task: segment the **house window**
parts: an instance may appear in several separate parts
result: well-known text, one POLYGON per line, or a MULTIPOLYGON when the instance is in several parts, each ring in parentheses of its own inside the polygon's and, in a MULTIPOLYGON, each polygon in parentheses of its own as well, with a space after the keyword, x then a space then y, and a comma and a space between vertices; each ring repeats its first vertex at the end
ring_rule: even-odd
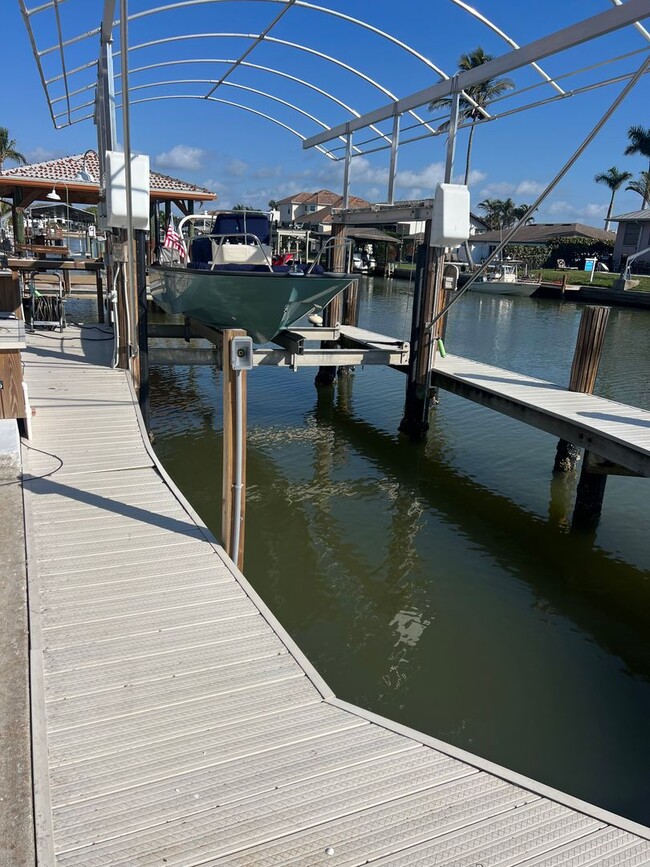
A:
POLYGON ((623 246, 636 246, 638 242, 640 233, 640 224, 638 223, 629 222, 625 225, 623 237, 623 246))
POLYGON ((310 204, 308 207, 308 211, 311 213, 316 212, 318 208, 319 207, 315 204, 310 204))

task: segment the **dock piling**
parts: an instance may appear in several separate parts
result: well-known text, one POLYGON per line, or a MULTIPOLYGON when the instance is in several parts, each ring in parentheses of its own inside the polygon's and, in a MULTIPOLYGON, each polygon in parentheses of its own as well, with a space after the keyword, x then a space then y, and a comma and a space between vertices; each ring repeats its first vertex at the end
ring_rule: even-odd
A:
MULTIPOLYGON (((583 309, 576 344, 568 389, 571 391, 592 394, 594 389, 603 346, 605 333, 610 311, 608 307, 590 305, 583 309)), ((579 456, 579 449, 572 443, 562 439, 558 441, 553 473, 566 473, 574 470, 579 456)))
POLYGON ((230 364, 232 340, 237 337, 246 337, 246 331, 239 329, 225 329, 222 333, 222 356, 223 398, 222 507, 221 538, 224 549, 240 570, 243 568, 246 490, 247 375, 245 370, 235 371, 230 364), (235 473, 238 426, 240 430, 243 447, 241 467, 240 518, 237 551, 233 550, 233 523, 235 511, 236 486, 235 473), (237 401, 237 376, 241 379, 241 400, 237 401))
MULTIPOLYGON (((336 273, 345 273, 345 253, 346 249, 345 236, 345 225, 337 223, 332 225, 332 238, 334 239, 332 255, 332 271, 336 273)), ((341 324, 343 313, 343 300, 339 294, 323 309, 323 325, 327 327, 335 327, 341 324)), ((315 379, 315 386, 332 386, 337 376, 337 366, 320 366, 315 379)), ((335 348, 336 344, 330 341, 321 341, 321 347, 325 349, 330 348, 335 348)))
MULTIPOLYGON (((443 293, 444 250, 431 247, 427 244, 422 244, 418 252, 413 305, 413 311, 410 342, 411 350, 409 365, 404 414, 399 426, 400 431, 416 441, 422 441, 426 438, 429 427, 429 412, 431 404, 431 372, 434 360, 436 339, 431 326, 436 312, 441 308, 443 293)), ((425 238, 430 236, 430 220, 426 223, 425 238)))

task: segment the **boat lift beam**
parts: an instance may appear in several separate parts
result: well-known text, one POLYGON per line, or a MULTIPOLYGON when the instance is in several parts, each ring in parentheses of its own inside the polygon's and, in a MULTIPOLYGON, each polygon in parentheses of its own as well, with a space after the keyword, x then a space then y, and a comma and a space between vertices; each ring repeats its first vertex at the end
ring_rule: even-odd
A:
MULTIPOLYGON (((624 5, 612 8, 535 41, 472 69, 458 73, 458 86, 463 91, 490 79, 502 76, 533 62, 569 49, 620 29, 648 16, 648 0, 628 0, 624 5)), ((319 133, 306 139, 303 146, 306 149, 320 145, 350 131, 355 131, 391 118, 396 114, 400 115, 451 95, 455 86, 453 79, 448 79, 367 113, 358 118, 333 127, 329 133, 319 133)))
MULTIPOLYGON (((260 347, 253 350, 253 367, 269 366, 286 367, 295 370, 301 367, 382 365, 405 370, 408 363, 410 351, 409 343, 400 339, 351 326, 321 327, 309 326, 304 328, 294 327, 282 331, 272 340, 278 347, 260 347), (328 349, 306 347, 306 342, 330 341, 338 343, 337 347, 328 349)), ((222 331, 188 318, 185 325, 163 324, 150 324, 148 334, 151 339, 184 337, 188 341, 192 338, 203 338, 212 344, 211 348, 192 346, 177 348, 170 348, 162 346, 149 346, 149 359, 151 364, 178 365, 207 365, 222 369, 222 331)))

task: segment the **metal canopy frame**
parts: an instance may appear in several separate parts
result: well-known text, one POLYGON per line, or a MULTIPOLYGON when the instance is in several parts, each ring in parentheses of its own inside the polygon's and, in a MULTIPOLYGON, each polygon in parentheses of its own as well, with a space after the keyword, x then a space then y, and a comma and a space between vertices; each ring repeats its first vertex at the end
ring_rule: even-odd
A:
MULTIPOLYGON (((633 52, 551 77, 539 64, 543 59, 632 24, 650 44, 650 35, 640 22, 650 14, 650 0, 610 0, 612 7, 576 24, 521 47, 501 26, 462 0, 447 0, 505 42, 512 50, 475 69, 450 76, 439 65, 408 44, 370 22, 305 0, 182 0, 152 5, 128 15, 126 0, 104 0, 103 22, 89 30, 64 35, 60 10, 64 4, 71 6, 77 0, 50 0, 28 9, 25 0, 19 1, 54 125, 57 129, 94 118, 98 125, 99 148, 115 147, 115 110, 133 104, 167 100, 202 100, 236 108, 267 120, 302 140, 303 148, 316 148, 331 160, 345 162, 344 200, 349 198, 350 163, 355 157, 389 149, 388 202, 393 201, 399 147, 439 134, 451 126, 446 175, 453 163, 453 146, 457 129, 467 125, 459 121, 457 104, 461 94, 472 103, 464 89, 528 65, 540 79, 536 84, 512 90, 490 103, 491 113, 481 108, 481 122, 489 122, 632 77, 633 72, 607 76, 567 89, 569 78, 630 57, 633 52), (293 14, 299 8, 337 19, 354 28, 362 29, 396 47, 437 76, 440 82, 401 99, 388 87, 359 68, 308 44, 270 35, 280 20, 293 14), (282 7, 259 32, 211 32, 185 33, 120 47, 121 72, 113 73, 112 33, 118 26, 123 40, 130 24, 168 13, 226 3, 234 4, 247 2, 268 3, 282 7), (321 83, 270 64, 253 63, 248 58, 259 45, 278 46, 315 57, 364 82, 389 100, 382 107, 363 114, 321 83), (129 64, 136 51, 189 44, 193 40, 242 39, 248 43, 238 57, 178 57, 137 66, 129 64), (188 64, 228 66, 213 78, 198 77, 139 81, 140 75, 188 64), (334 128, 308 110, 308 99, 314 92, 334 103, 349 116, 334 128), (100 39, 99 59, 74 66, 68 54, 77 46, 100 39), (56 41, 39 48, 33 22, 46 14, 52 17, 56 41), (245 101, 249 94, 296 114, 296 123, 289 123, 245 101), (451 98, 453 117, 422 117, 417 110, 440 98, 451 98), (247 83, 229 80, 242 68, 272 83, 256 87, 247 83), (288 81, 305 91, 303 105, 284 96, 278 87, 288 81), (213 95, 224 86, 237 91, 243 99, 227 99, 213 95), (58 73, 47 78, 44 61, 58 59, 58 73), (365 128, 371 133, 362 140, 352 141, 352 134, 365 128), (169 92, 174 85, 195 88, 195 92, 169 92), (319 132, 299 128, 306 123, 321 127, 319 132), (129 98, 142 90, 152 91, 150 96, 129 98), (550 88, 552 93, 539 93, 539 88, 550 88), (121 80, 121 90, 116 90, 115 80, 121 80), (381 127, 390 120, 391 130, 381 127), (121 16, 116 21, 116 5, 121 16)), ((79 18, 83 27, 87 7, 79 18)))

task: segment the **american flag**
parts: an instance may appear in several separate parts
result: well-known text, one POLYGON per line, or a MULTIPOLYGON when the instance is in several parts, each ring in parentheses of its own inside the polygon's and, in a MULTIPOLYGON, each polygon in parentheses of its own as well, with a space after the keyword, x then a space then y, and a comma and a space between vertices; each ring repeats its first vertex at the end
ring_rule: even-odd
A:
POLYGON ((184 259, 186 255, 186 251, 181 237, 176 230, 173 216, 171 216, 167 229, 163 245, 164 248, 177 251, 181 259, 184 259))

